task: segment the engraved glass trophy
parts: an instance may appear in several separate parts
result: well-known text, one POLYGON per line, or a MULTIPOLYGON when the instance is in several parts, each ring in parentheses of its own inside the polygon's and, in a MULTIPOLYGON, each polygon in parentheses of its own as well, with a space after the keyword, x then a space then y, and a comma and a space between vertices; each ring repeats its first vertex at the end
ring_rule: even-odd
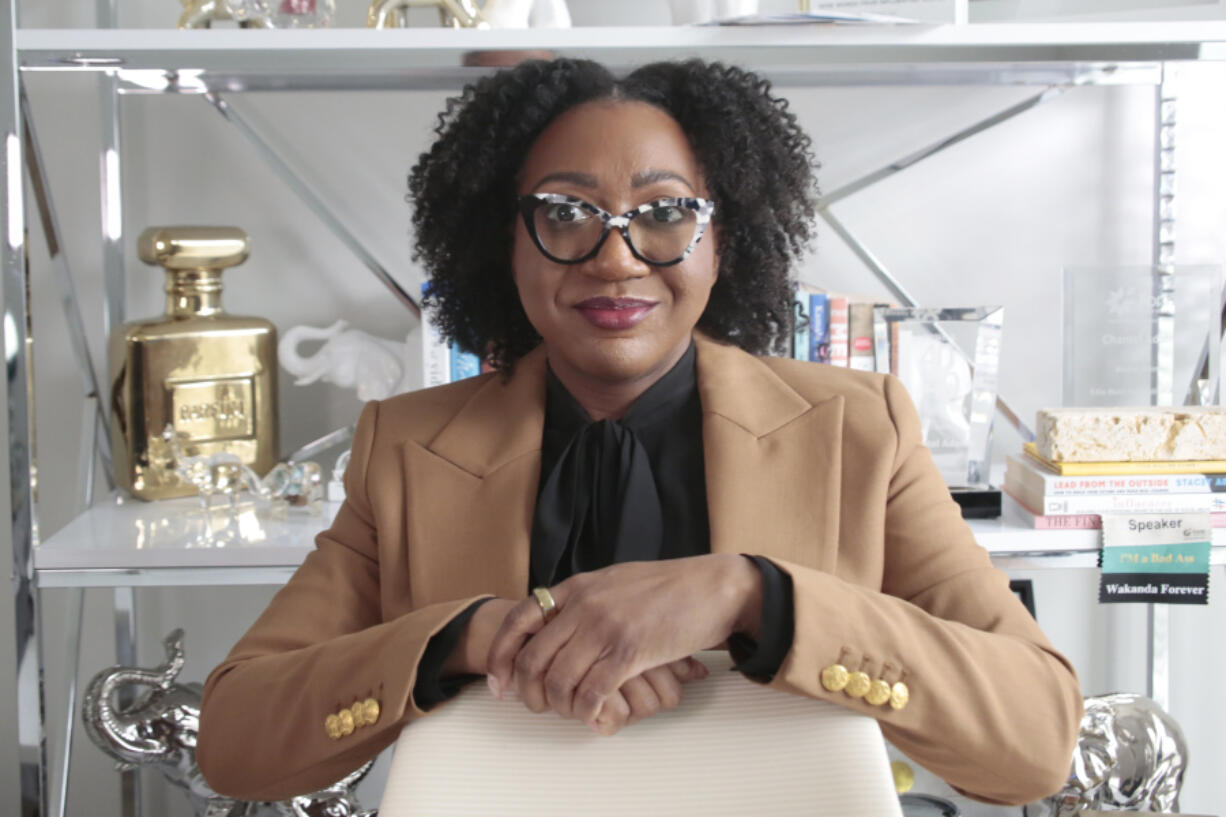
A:
POLYGON ((1064 338, 1064 406, 1210 405, 1218 403, 1222 296, 1222 268, 1215 266, 1176 266, 1171 272, 1148 266, 1074 267, 1065 269, 1063 312, 1064 338))
POLYGON ((876 345, 879 355, 888 348, 890 372, 901 378, 919 412, 924 443, 930 450, 948 486, 958 488, 984 488, 988 484, 991 438, 997 392, 1003 308, 989 306, 969 308, 876 308, 875 321, 877 332, 876 345))

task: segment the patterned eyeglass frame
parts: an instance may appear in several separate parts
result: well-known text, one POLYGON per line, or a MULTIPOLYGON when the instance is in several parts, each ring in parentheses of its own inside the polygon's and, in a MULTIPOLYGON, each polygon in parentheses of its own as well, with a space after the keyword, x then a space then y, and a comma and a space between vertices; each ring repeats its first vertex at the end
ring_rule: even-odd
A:
POLYGON ((520 196, 517 202, 526 228, 536 247, 549 260, 562 264, 578 264, 596 257, 614 227, 618 230, 635 258, 653 266, 670 266, 680 263, 692 252, 704 235, 714 213, 715 204, 712 200, 694 197, 666 197, 653 200, 617 216, 576 197, 553 193, 533 193, 520 196), (587 254, 575 259, 563 259, 555 256, 546 249, 537 232, 533 217, 536 210, 544 204, 567 204, 575 206, 599 217, 602 222, 602 233, 592 249, 587 254), (696 215, 694 236, 680 256, 670 261, 655 261, 641 254, 629 235, 629 226, 632 219, 659 206, 678 206, 694 211, 696 215))

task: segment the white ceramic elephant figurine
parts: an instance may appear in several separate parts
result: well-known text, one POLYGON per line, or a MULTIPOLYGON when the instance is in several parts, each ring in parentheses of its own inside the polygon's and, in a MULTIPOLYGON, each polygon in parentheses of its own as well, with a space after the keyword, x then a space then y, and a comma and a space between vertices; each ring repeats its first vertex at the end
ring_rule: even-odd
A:
POLYGON ((281 366, 296 377, 296 385, 305 385, 321 380, 345 388, 355 388, 360 401, 380 400, 411 389, 411 367, 407 365, 408 343, 386 340, 357 329, 350 329, 345 321, 339 320, 325 329, 298 325, 284 333, 278 345, 278 358, 281 366), (298 352, 299 343, 311 340, 323 340, 323 345, 314 355, 304 356, 298 352))

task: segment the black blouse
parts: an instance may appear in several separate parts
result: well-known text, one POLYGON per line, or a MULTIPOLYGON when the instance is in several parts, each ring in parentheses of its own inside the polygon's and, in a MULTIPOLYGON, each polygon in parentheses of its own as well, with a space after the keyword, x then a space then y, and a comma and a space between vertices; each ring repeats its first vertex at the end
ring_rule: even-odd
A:
MULTIPOLYGON (((594 422, 551 371, 547 372, 545 425, 542 442, 541 476, 531 541, 530 571, 533 586, 553 586, 575 573, 596 570, 622 561, 647 561, 709 554, 710 550, 702 438, 702 411, 695 374, 695 350, 692 344, 680 361, 636 400, 620 420, 594 422)), ((737 669, 757 681, 771 680, 791 647, 794 627, 791 577, 763 557, 746 555, 760 568, 764 584, 760 643, 737 632, 728 641, 737 669)), ((444 679, 438 676, 472 615, 487 598, 470 605, 430 639, 420 663, 413 695, 419 708, 426 710, 455 695, 462 686, 481 677, 473 674, 444 679)))

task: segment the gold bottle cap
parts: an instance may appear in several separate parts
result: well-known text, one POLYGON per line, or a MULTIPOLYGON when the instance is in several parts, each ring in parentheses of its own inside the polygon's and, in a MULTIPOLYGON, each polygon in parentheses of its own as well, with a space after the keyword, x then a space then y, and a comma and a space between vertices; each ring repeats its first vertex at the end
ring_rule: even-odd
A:
POLYGON ((242 229, 235 227, 197 226, 166 226, 148 228, 140 236, 138 242, 138 255, 147 264, 160 266, 169 271, 188 271, 221 270, 238 265, 247 259, 250 249, 249 237, 242 229))

